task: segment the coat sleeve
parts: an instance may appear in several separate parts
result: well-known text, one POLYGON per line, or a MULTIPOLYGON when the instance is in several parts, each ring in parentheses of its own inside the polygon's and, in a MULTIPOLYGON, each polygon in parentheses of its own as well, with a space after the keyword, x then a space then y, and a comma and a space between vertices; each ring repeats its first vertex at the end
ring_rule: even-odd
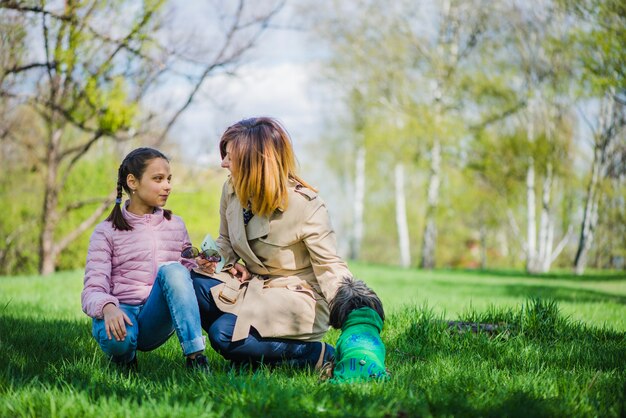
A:
POLYGON ((302 238, 308 250, 313 270, 322 292, 327 301, 332 300, 339 286, 341 279, 345 276, 352 276, 346 264, 339 256, 337 252, 336 241, 336 236, 331 224, 327 209, 324 203, 321 203, 308 218, 304 222, 302 228, 302 238))
POLYGON ((112 246, 111 238, 107 233, 106 229, 101 223, 94 231, 90 239, 84 279, 84 286, 81 296, 82 309, 89 317, 102 319, 103 315, 103 306, 109 303, 119 306, 119 302, 117 298, 110 294, 111 290, 111 276, 112 246))
POLYGON ((237 262, 239 258, 232 247, 230 239, 228 222, 226 213, 227 211, 229 195, 230 195, 229 187, 230 178, 224 183, 220 203, 220 222, 219 235, 216 241, 221 256, 224 257, 225 262, 224 267, 231 266, 237 262))

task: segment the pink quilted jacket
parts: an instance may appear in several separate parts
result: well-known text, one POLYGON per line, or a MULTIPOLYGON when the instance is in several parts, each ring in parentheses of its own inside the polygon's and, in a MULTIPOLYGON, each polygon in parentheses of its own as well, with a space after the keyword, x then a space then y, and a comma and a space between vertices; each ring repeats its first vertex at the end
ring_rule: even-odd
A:
POLYGON ((97 225, 91 237, 87 257, 83 291, 81 295, 82 309, 89 317, 102 318, 104 304, 113 303, 117 306, 121 303, 136 305, 144 303, 149 295, 160 265, 169 262, 180 262, 189 269, 196 266, 194 261, 180 258, 181 249, 191 245, 184 221, 179 216, 173 216, 169 221, 163 217, 163 209, 158 209, 155 213, 141 216, 126 211, 126 205, 122 205, 123 215, 134 229, 130 231, 121 231, 114 229, 111 222, 104 221, 97 225))

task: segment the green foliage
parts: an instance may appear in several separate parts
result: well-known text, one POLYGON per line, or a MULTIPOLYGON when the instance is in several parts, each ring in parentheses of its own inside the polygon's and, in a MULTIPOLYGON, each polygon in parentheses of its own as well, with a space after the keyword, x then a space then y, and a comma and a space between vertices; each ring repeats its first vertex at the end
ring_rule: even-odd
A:
POLYGON ((114 134, 117 132, 129 129, 133 124, 134 118, 138 111, 138 107, 137 103, 129 100, 127 90, 126 82, 122 76, 117 76, 99 86, 97 78, 90 78, 81 94, 84 98, 85 104, 81 106, 77 106, 74 111, 73 116, 79 120, 83 120, 89 117, 93 108, 100 109, 97 119, 98 129, 105 134, 114 134))
POLYGON ((0 211, 3 215, 0 219, 0 234, 3 238, 0 242, 0 254, 2 254, 1 272, 5 274, 18 273, 34 273, 37 268, 38 258, 37 247, 39 228, 38 220, 41 215, 41 202, 39 198, 42 194, 42 189, 39 174, 24 168, 16 171, 6 170, 0 181, 0 193, 3 197, 0 201, 0 211))
MULTIPOLYGON (((76 164, 69 177, 62 194, 60 195, 59 204, 60 208, 72 208, 63 212, 55 235, 60 239, 73 230, 96 209, 110 192, 115 190, 120 156, 104 143, 95 147, 82 159, 76 164)), ((84 267, 91 229, 86 231, 77 239, 73 242, 59 255, 58 262, 59 269, 65 270, 84 267)), ((101 218, 104 219, 108 214, 108 209, 101 218)))
MULTIPOLYGON (((26 171, 26 167, 18 167, 7 172, 0 181, 0 195, 9 197, 0 200, 0 211, 5 214, 0 220, 0 229, 2 235, 13 239, 0 241, 0 254, 3 259, 1 274, 23 274, 34 273, 37 269, 39 261, 37 246, 42 206, 41 198, 43 187, 41 175, 37 172, 26 171)), ((56 233, 60 240, 91 214, 111 191, 115 190, 120 156, 107 144, 103 143, 95 146, 73 169, 60 196, 59 207, 63 210, 56 233)), ((219 202, 224 176, 223 171, 190 172, 181 164, 172 164, 174 176, 173 192, 166 206, 185 221, 193 242, 198 246, 208 232, 217 237, 219 229, 219 202)), ((84 268, 92 227, 59 254, 58 265, 61 270, 84 268)), ((104 220, 111 209, 107 209, 100 220, 104 220)))
POLYGON ((201 172, 185 172, 183 165, 173 165, 172 171, 176 174, 173 183, 173 191, 167 206, 175 214, 182 217, 185 222, 193 245, 200 246, 206 234, 211 234, 214 239, 219 235, 219 209, 222 186, 226 178, 225 170, 208 170, 201 172))
MULTIPOLYGON (((130 410, 135 417, 216 416, 510 416, 620 417, 624 414, 626 370, 623 360, 626 352, 623 291, 626 277, 607 274, 592 276, 552 275, 538 278, 505 271, 486 273, 405 270, 361 264, 350 267, 382 296, 388 314, 382 336, 387 348, 387 365, 393 374, 390 382, 341 385, 318 383, 316 373, 283 367, 248 370, 234 369, 214 351, 207 350, 213 372, 208 376, 186 372, 175 336, 153 352, 139 353, 139 373, 129 375, 109 366, 90 333, 90 321, 80 310, 81 271, 63 272, 47 277, 0 277, 0 416, 128 416, 130 410), (500 325, 496 334, 461 332, 447 326, 447 319, 500 325), (610 320, 607 327, 589 314, 577 321, 562 312, 583 310, 588 303, 610 320), (410 294, 417 295, 424 301, 406 299, 410 294)), ((340 333, 333 330, 324 339, 333 344, 340 333)))
MULTIPOLYGON (((394 3, 393 7, 376 0, 366 0, 351 5, 334 3, 327 9, 312 10, 319 36, 328 41, 330 53, 326 70, 347 110, 348 117, 341 115, 342 143, 329 150, 332 165, 348 193, 354 180, 354 150, 363 145, 367 150, 365 234, 361 255, 364 261, 397 260, 398 247, 394 222, 393 166, 400 161, 416 180, 406 191, 410 227, 426 224, 427 209, 426 190, 433 139, 442 143, 442 168, 437 219, 437 261, 439 266, 465 265, 468 260, 465 243, 484 235, 493 256, 505 240, 509 245, 507 258, 488 257, 488 265, 517 266, 525 239, 511 232, 512 218, 523 232, 528 223, 526 183, 531 161, 533 165, 537 228, 545 226, 540 216, 544 185, 550 184, 550 202, 545 208, 555 226, 551 251, 570 228, 580 223, 586 185, 584 179, 586 145, 577 150, 574 142, 585 138, 583 118, 591 125, 598 125, 589 115, 580 116, 580 104, 611 91, 623 98, 626 42, 626 7, 621 0, 560 0, 524 7, 506 0, 487 13, 484 2, 434 3, 425 14, 408 3, 394 3)), ((606 222, 607 241, 621 243, 607 251, 608 244, 597 254, 622 253, 619 216, 606 222)), ((554 264, 563 266, 572 263, 575 242, 571 239, 554 264)), ((422 240, 420 228, 410 232, 411 250, 418 249, 422 240)))
POLYGON ((624 47, 626 43, 626 6, 622 0, 575 0, 571 1, 558 1, 566 10, 574 12, 585 24, 573 28, 567 41, 570 53, 582 66, 583 92, 593 96, 600 96, 612 88, 618 91, 626 89, 626 51, 624 47))

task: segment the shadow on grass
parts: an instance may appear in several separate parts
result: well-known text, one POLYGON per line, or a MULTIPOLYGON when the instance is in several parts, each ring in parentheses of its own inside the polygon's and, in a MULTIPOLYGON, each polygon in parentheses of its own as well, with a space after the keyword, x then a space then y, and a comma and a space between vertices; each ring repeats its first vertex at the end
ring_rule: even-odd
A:
POLYGON ((91 335, 91 323, 87 321, 74 320, 19 318, 11 316, 0 316, 0 380, 17 388, 35 384, 60 389, 69 386, 94 398, 115 396, 140 402, 146 395, 146 385, 151 386, 153 380, 158 382, 168 378, 184 381, 189 380, 189 376, 183 366, 183 356, 170 355, 171 348, 178 343, 170 341, 151 353, 139 353, 139 373, 133 375, 121 370, 110 364, 91 335), (138 385, 128 383, 133 382, 144 381, 138 385))
POLYGON ((408 269, 395 265, 362 262, 352 260, 348 262, 351 269, 357 272, 363 272, 368 275, 393 273, 393 275, 410 278, 416 277, 447 275, 472 276, 481 278, 506 279, 512 278, 527 279, 542 279, 571 281, 582 282, 593 282, 597 281, 601 282, 622 281, 626 282, 626 271, 608 270, 610 271, 596 271, 584 274, 579 276, 570 271, 555 271, 533 275, 528 274, 524 270, 516 269, 476 269, 460 268, 456 269, 448 268, 441 268, 430 270, 413 267, 408 269))
POLYGON ((456 270, 438 270, 450 273, 458 273, 464 275, 468 275, 480 277, 501 278, 518 278, 539 279, 562 280, 582 282, 589 282, 600 281, 604 282, 619 281, 626 281, 626 272, 611 271, 600 273, 590 273, 579 276, 571 272, 557 272, 543 273, 534 275, 530 275, 523 271, 518 270, 476 269, 460 269, 456 270))
POLYGON ((522 284, 518 282, 509 284, 504 283, 500 284, 483 284, 474 282, 465 284, 457 281, 438 280, 434 285, 440 285, 446 288, 458 289, 464 286, 470 288, 474 294, 481 293, 488 295, 502 295, 526 298, 537 297, 559 301, 570 302, 595 303, 600 302, 611 302, 626 305, 626 296, 618 295, 589 289, 575 288, 564 286, 554 286, 538 285, 534 283, 522 284), (481 292, 479 289, 481 288, 485 290, 481 292))

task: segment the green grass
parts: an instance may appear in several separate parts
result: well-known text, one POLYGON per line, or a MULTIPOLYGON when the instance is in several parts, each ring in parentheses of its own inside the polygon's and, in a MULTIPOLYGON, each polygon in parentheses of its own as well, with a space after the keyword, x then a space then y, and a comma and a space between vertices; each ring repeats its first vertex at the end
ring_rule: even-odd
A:
MULTIPOLYGON (((589 417, 596 416, 617 417, 626 415, 626 278, 622 275, 599 274, 580 278, 565 273, 532 278, 516 272, 478 272, 402 270, 394 267, 352 264, 350 269, 379 292, 388 314, 383 337, 388 349, 387 363, 394 376, 389 382, 348 385, 318 384, 315 373, 284 368, 243 371, 231 370, 228 364, 212 351, 208 352, 214 373, 209 376, 186 373, 175 337, 153 352, 139 354, 140 372, 133 376, 109 368, 90 333, 90 320, 80 311, 81 271, 64 272, 48 277, 0 277, 0 417, 130 416, 135 417, 208 416, 388 416, 589 417), (494 335, 450 332, 444 320, 478 321, 501 324, 502 333, 494 335)), ((337 339, 338 331, 330 331, 325 339, 332 343, 337 339)))

